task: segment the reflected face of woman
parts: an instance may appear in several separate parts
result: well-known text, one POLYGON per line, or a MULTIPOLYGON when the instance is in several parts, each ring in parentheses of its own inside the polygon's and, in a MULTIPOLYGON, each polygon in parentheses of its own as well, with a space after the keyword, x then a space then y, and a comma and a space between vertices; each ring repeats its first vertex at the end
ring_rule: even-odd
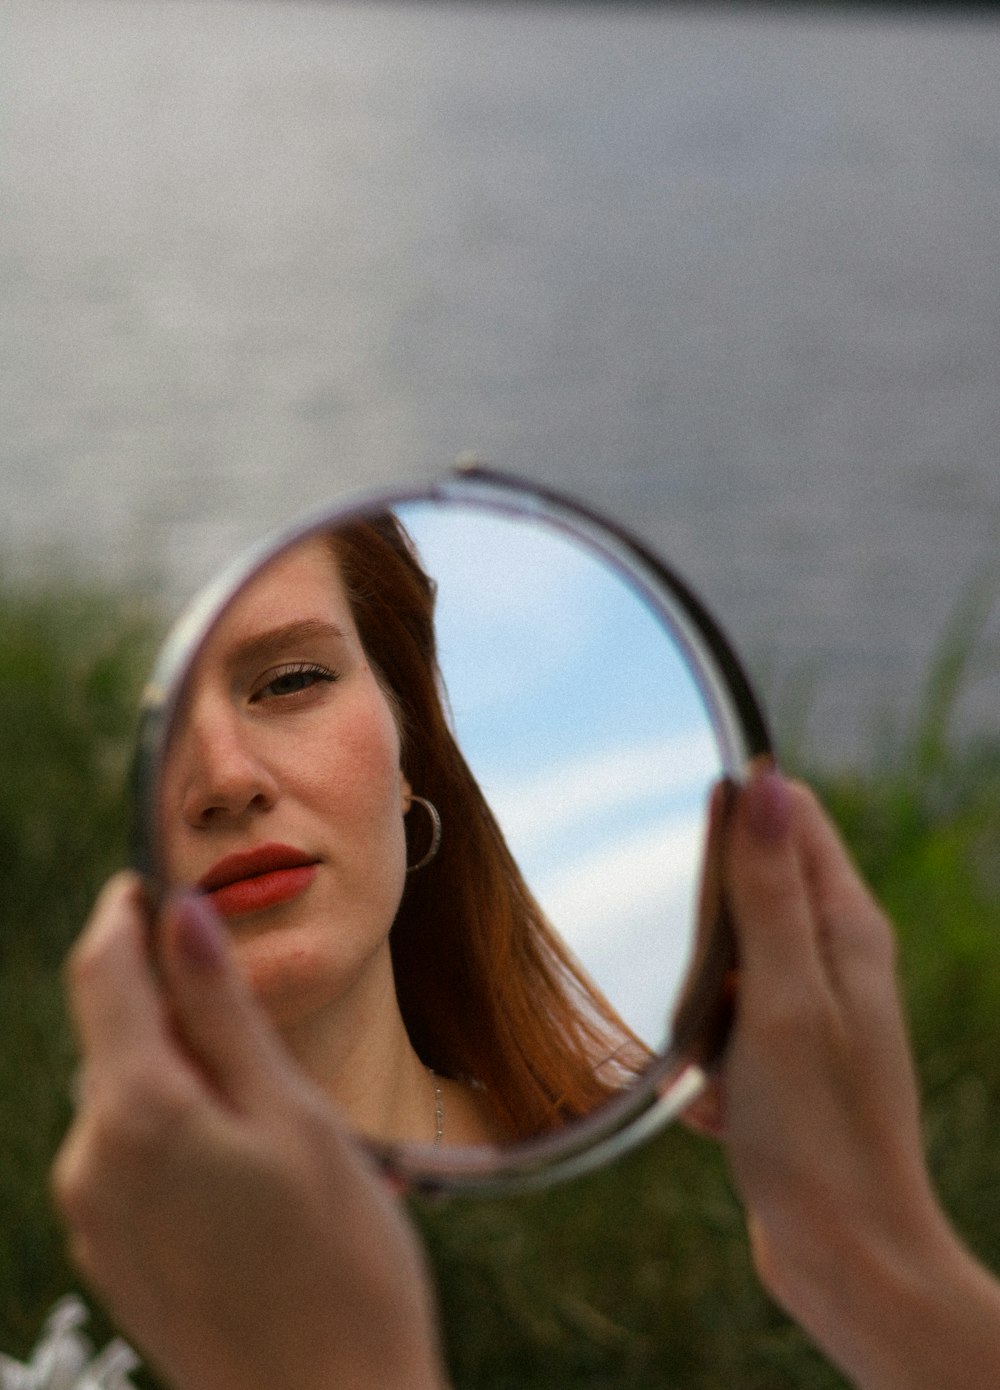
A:
POLYGON ((400 738, 391 707, 364 653, 332 550, 324 539, 306 541, 272 561, 241 591, 211 632, 193 667, 171 736, 162 779, 162 839, 170 881, 199 886, 227 922, 252 988, 280 1028, 348 994, 388 961, 388 934, 403 894, 406 852, 402 816, 409 807, 410 789, 400 769, 400 738))

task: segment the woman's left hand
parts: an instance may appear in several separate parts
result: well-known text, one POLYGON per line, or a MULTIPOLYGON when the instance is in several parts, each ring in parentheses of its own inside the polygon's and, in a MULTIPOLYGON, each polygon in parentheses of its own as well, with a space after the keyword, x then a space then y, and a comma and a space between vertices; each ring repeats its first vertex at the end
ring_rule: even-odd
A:
POLYGON ((396 1201, 350 1139, 327 1101, 297 1070, 269 1029, 231 959, 224 930, 203 900, 188 897, 168 906, 160 922, 159 982, 150 955, 150 927, 137 877, 123 873, 108 883, 70 960, 70 1001, 83 1052, 79 1109, 52 1172, 55 1197, 69 1227, 73 1256, 120 1326, 177 1390, 270 1390, 275 1386, 438 1389, 443 1385, 428 1278, 415 1239, 396 1201))
POLYGON ((722 1139, 745 1211, 756 1269, 768 1290, 860 1388, 867 1390, 993 1390, 1000 1379, 1000 1286, 962 1246, 934 1195, 924 1158, 916 1083, 896 980, 893 930, 853 865, 831 822, 810 792, 761 766, 734 798, 723 838, 726 895, 739 946, 741 964, 733 1028, 720 1071, 687 1115, 690 1122, 722 1139))

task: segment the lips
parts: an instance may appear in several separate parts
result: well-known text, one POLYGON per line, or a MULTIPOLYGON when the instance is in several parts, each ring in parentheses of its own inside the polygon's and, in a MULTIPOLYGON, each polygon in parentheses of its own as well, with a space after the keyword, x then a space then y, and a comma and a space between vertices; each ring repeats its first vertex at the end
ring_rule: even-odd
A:
POLYGON ((217 862, 198 882, 197 888, 209 897, 216 911, 223 917, 233 917, 263 910, 291 900, 306 890, 314 879, 319 865, 316 858, 290 846, 279 844, 266 844, 248 851, 232 854, 217 862))

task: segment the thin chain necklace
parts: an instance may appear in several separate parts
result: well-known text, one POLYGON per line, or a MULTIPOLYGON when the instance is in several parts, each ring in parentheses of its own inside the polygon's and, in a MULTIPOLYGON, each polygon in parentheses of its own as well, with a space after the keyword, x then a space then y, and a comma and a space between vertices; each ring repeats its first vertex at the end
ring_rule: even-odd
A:
POLYGON ((444 1110, 441 1086, 433 1069, 428 1066, 427 1071, 433 1087, 435 1110, 435 1132, 433 1142, 434 1147, 440 1146, 442 1141, 444 1129, 444 1110))

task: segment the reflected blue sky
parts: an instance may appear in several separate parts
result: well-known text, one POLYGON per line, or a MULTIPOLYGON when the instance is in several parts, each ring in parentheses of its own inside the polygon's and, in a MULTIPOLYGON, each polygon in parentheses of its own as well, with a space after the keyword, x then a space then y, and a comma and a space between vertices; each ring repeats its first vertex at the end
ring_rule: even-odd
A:
POLYGON ((722 769, 708 710, 676 637, 616 569, 574 539, 532 518, 490 514, 421 501, 397 509, 438 586, 437 624, 440 658, 458 740, 533 890, 561 934, 630 1024, 652 1045, 663 1041, 664 1019, 686 965, 702 844, 704 809, 709 788, 722 769))

